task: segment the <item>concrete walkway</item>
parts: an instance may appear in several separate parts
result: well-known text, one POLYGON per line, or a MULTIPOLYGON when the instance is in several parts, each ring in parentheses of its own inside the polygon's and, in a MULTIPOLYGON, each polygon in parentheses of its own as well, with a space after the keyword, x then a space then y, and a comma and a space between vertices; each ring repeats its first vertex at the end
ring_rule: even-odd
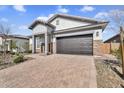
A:
POLYGON ((27 56, 34 58, 31 60, 29 60, 25 62, 8 68, 1 70, 0 71, 0 87, 12 87, 27 88, 36 87, 36 88, 40 87, 53 88, 57 87, 62 88, 62 87, 66 88, 70 87, 71 88, 82 88, 97 87, 96 82, 96 72, 94 62, 94 60, 92 56, 75 55, 71 55, 57 54, 53 55, 43 56, 39 54, 32 54, 27 56))

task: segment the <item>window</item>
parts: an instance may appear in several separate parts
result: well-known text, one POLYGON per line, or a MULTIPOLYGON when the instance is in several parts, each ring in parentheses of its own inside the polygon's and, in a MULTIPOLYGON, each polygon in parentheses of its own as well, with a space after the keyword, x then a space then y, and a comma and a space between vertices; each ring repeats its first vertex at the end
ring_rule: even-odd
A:
POLYGON ((40 48, 40 38, 38 36, 36 39, 36 48, 40 48))
POLYGON ((98 37, 99 36, 99 32, 96 32, 96 36, 98 37))
POLYGON ((59 25, 59 20, 56 20, 56 25, 59 25))
POLYGON ((40 48, 41 47, 41 43, 44 43, 45 41, 44 37, 40 36, 38 37, 36 37, 36 48, 40 48))

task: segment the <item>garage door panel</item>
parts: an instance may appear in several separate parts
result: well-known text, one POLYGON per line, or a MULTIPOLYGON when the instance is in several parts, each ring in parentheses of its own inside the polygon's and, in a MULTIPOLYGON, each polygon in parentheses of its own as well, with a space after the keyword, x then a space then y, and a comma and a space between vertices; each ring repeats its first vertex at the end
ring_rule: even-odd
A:
POLYGON ((57 38, 57 53, 72 54, 92 54, 92 44, 93 46, 92 41, 92 35, 87 35, 85 36, 79 36, 67 37, 57 38))

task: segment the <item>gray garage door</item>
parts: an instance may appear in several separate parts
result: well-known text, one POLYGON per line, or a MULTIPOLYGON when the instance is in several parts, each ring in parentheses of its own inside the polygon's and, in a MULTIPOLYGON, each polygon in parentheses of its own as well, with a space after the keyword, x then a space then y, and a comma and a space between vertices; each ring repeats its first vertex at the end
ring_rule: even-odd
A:
POLYGON ((92 35, 82 35, 80 36, 75 36, 67 37, 63 37, 57 38, 57 53, 64 54, 93 54, 93 39, 92 41, 93 37, 92 35))

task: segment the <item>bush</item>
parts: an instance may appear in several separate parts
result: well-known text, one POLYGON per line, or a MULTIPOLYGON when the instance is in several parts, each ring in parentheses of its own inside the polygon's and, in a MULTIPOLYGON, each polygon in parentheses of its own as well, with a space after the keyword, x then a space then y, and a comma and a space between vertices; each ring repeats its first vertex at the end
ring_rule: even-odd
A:
POLYGON ((15 52, 10 52, 10 54, 15 55, 15 52))
POLYGON ((32 53, 32 50, 29 50, 28 53, 32 53))
POLYGON ((112 50, 111 52, 113 55, 117 57, 117 59, 121 59, 122 55, 121 57, 121 49, 119 48, 120 49, 112 50))
POLYGON ((28 50, 26 51, 24 52, 26 53, 32 53, 32 50, 28 50))
POLYGON ((13 61, 15 63, 19 63, 24 61, 24 56, 22 55, 15 55, 13 61))
POLYGON ((18 52, 15 53, 16 56, 20 56, 21 54, 18 52))
POLYGON ((1 65, 2 61, 0 58, 0 63, 1 65))

